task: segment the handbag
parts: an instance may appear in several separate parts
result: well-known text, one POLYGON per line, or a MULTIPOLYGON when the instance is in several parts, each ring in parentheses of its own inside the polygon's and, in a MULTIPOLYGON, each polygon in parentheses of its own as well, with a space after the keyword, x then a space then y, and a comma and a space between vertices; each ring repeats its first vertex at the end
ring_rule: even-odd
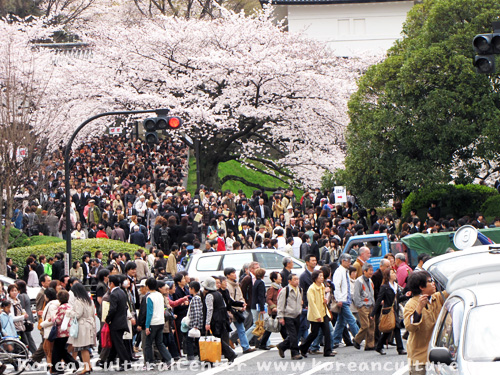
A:
POLYGON ((57 326, 58 325, 54 324, 51 329, 51 330, 47 339, 50 342, 54 342, 54 341, 57 337, 57 326))
POLYGON ((186 333, 188 332, 190 328, 189 329, 190 320, 189 316, 191 305, 189 305, 188 311, 186 316, 181 320, 181 332, 186 333))
POLYGON ((280 332, 281 326, 277 317, 273 317, 268 315, 268 316, 265 317, 264 322, 264 327, 266 331, 277 333, 275 332, 280 332))
POLYGON ((241 311, 234 309, 232 309, 231 313, 232 313, 234 320, 238 323, 243 323, 245 320, 245 315, 241 311))
POLYGON ((264 320, 261 319, 262 314, 259 314, 259 318, 258 319, 255 323, 255 327, 253 331, 252 332, 253 335, 257 337, 261 337, 265 332, 266 330, 264 327, 264 320))
POLYGON ((112 346, 111 338, 110 333, 109 325, 106 323, 105 322, 101 330, 101 344, 102 348, 111 348, 112 346))
POLYGON ((70 318, 66 313, 65 315, 62 322, 61 327, 61 331, 67 331, 69 326, 70 318))
POLYGON ((200 339, 199 343, 199 347, 200 361, 210 362, 213 363, 221 361, 222 353, 222 348, 220 339, 212 336, 208 337, 206 336, 200 339))
POLYGON ((27 319, 24 323, 25 328, 25 332, 32 332, 34 328, 34 326, 33 322, 32 322, 28 320, 27 319))
POLYGON ((78 336, 79 330, 79 325, 78 321, 75 316, 72 321, 69 329, 69 333, 70 337, 75 338, 79 337, 78 336))
POLYGON ((191 338, 199 338, 201 337, 201 333, 199 329, 195 327, 193 328, 191 328, 188 332, 188 337, 191 338))
POLYGON ((391 332, 395 329, 396 325, 396 320, 394 312, 394 307, 396 299, 396 296, 394 299, 394 303, 390 306, 382 309, 380 317, 379 326, 379 331, 383 333, 391 332))
POLYGON ((218 236, 218 234, 216 230, 211 230, 213 231, 209 232, 208 236, 207 236, 209 240, 213 240, 217 238, 218 236))
POLYGON ((333 289, 330 293, 330 299, 328 304, 328 308, 330 311, 330 312, 338 314, 340 312, 340 308, 334 296, 334 294, 333 289))

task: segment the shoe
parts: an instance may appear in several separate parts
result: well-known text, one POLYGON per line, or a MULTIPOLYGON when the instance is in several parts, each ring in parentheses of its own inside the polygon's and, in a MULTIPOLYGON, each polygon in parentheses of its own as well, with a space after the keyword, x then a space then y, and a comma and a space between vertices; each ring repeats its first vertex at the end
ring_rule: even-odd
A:
POLYGON ((6 370, 6 366, 7 365, 3 364, 0 366, 0 375, 2 375, 5 371, 6 370))
POLYGON ((354 341, 353 344, 354 348, 358 350, 362 349, 361 348, 360 344, 354 341))
POLYGON ((339 344, 333 344, 332 347, 332 349, 336 349, 339 348, 339 344))
POLYGON ((318 350, 310 350, 309 349, 308 354, 315 355, 322 355, 323 353, 322 351, 318 350))
POLYGON ((95 366, 98 367, 104 368, 104 364, 101 360, 97 360, 99 361, 96 361, 95 366))
POLYGON ((140 359, 136 357, 132 357, 131 360, 132 362, 136 362, 140 360, 140 359))
POLYGON ((276 345, 271 345, 268 347, 272 348, 276 348, 276 345))
POLYGON ((323 357, 334 357, 336 354, 336 352, 332 352, 328 354, 323 355, 325 356, 323 357))
POLYGON ((368 351, 374 351, 375 349, 375 347, 365 347, 365 349, 363 350, 368 351))
POLYGON ((386 352, 382 349, 374 349, 381 355, 386 355, 386 352))
POLYGON ((238 355, 235 354, 234 357, 233 357, 230 359, 228 359, 228 363, 233 363, 238 356, 238 355))
POLYGON ((254 348, 250 348, 248 349, 243 351, 243 354, 246 354, 251 353, 256 351, 256 349, 254 348))
POLYGON ((391 342, 389 342, 388 345, 393 346, 397 346, 397 344, 393 341, 391 342))
POLYGON ((292 357, 292 360, 300 360, 304 357, 300 355, 296 355, 292 357))
POLYGON ((272 348, 270 346, 266 346, 264 347, 260 347, 257 349, 264 350, 269 350, 272 348))
POLYGON ((302 357, 307 358, 307 353, 305 353, 301 351, 301 353, 300 353, 302 357))
POLYGON ((234 343, 230 340, 229 341, 229 345, 234 351, 235 347, 234 343))
POLYGON ((407 355, 407 352, 404 350, 398 350, 398 354, 401 355, 407 355))
POLYGON ((345 346, 347 347, 354 346, 353 342, 349 342, 345 343, 345 346))
POLYGON ((283 349, 278 345, 277 346, 278 352, 280 357, 283 358, 285 358, 285 353, 283 349))

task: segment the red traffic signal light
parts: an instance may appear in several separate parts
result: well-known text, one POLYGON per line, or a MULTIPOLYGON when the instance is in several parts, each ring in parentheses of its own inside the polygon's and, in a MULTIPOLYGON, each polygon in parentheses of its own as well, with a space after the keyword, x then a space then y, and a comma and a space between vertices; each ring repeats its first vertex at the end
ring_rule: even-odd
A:
POLYGON ((171 129, 175 129, 179 127, 181 124, 181 122, 180 118, 176 117, 169 117, 169 121, 168 122, 169 126, 171 129))

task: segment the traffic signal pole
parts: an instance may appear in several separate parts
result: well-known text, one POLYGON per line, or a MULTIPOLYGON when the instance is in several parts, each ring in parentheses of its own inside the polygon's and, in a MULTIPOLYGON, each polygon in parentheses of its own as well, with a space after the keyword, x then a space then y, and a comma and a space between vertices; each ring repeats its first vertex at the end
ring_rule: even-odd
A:
POLYGON ((67 144, 65 150, 65 155, 64 159, 65 167, 65 197, 66 233, 66 249, 69 259, 70 266, 72 262, 71 233, 70 201, 70 190, 69 163, 71 152, 73 142, 79 132, 89 123, 99 118, 107 116, 126 115, 148 113, 163 113, 169 109, 155 109, 153 110, 122 111, 101 113, 87 119, 74 131, 67 144))

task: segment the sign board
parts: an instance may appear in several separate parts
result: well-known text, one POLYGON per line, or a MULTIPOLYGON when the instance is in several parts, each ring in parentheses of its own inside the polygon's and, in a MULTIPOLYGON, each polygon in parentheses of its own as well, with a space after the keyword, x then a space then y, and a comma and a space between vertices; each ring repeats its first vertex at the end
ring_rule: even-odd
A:
POLYGON ((109 127, 109 134, 112 135, 121 135, 123 131, 123 129, 120 125, 119 127, 109 127))
POLYGON ((347 203, 347 198, 346 187, 342 186, 336 186, 334 189, 335 199, 335 203, 347 203))

